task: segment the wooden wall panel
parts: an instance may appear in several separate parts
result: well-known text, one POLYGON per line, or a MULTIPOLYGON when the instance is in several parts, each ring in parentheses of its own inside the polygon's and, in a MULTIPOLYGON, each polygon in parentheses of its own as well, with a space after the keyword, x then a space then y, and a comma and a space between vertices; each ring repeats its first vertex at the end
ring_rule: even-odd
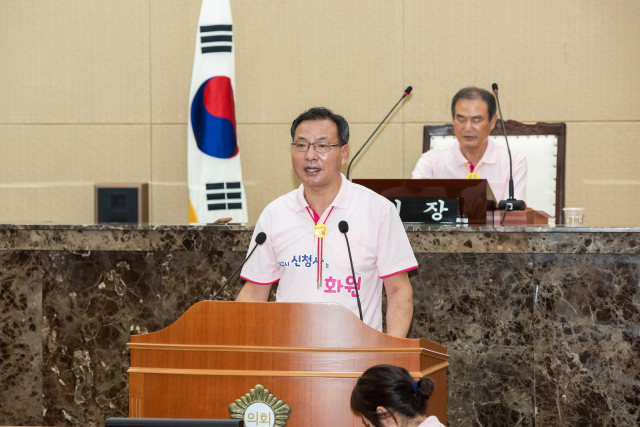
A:
POLYGON ((595 226, 640 227, 640 217, 636 213, 640 208, 640 200, 637 196, 640 192, 640 170, 637 166, 640 159, 640 146, 635 139, 640 129, 640 122, 613 122, 609 123, 569 123, 567 127, 567 181, 565 206, 570 207, 585 207, 585 225, 590 227, 595 226))
POLYGON ((354 122, 372 123, 379 121, 402 93, 403 87, 402 43, 403 13, 402 0, 381 0, 359 1, 325 0, 318 2, 302 2, 295 0, 279 0, 275 2, 258 2, 251 0, 232 1, 236 45, 237 118, 240 123, 290 123, 301 111, 312 106, 328 106, 354 122))
POLYGON ((150 125, 102 125, 0 125, 0 184, 25 185, 36 187, 45 183, 81 183, 91 185, 95 182, 148 182, 150 175, 150 125))
POLYGON ((476 85, 490 90, 493 81, 500 85, 502 106, 506 118, 522 121, 583 121, 640 120, 640 97, 627 95, 640 92, 640 82, 634 71, 640 67, 640 45, 634 41, 640 39, 640 4, 633 0, 610 2, 573 0, 560 2, 547 0, 533 2, 504 0, 487 3, 477 0, 456 0, 444 3, 434 0, 404 0, 404 79, 415 87, 420 94, 405 111, 405 120, 411 122, 450 121, 449 103, 456 91, 465 86, 476 85))
POLYGON ((95 0, 43 0, 33 1, 3 0, 0 4, 0 56, 2 60, 0 71, 0 123, 148 123, 150 117, 149 2, 145 0, 111 0, 107 2, 95 0))
POLYGON ((188 115, 188 101, 195 47, 198 21, 202 0, 153 0, 150 4, 151 66, 150 78, 151 82, 151 115, 153 123, 182 123, 186 124, 188 115))
MULTIPOLYGON (((415 91, 391 120, 403 127, 387 126, 352 170, 355 177, 409 177, 419 155, 422 124, 450 122, 450 97, 463 86, 500 84, 504 117, 525 122, 568 121, 568 167, 589 164, 588 179, 568 170, 567 204, 588 203, 588 225, 636 225, 632 208, 614 216, 606 207, 638 186, 626 164, 637 155, 632 143, 609 136, 620 121, 634 127, 640 120, 640 80, 635 77, 640 66, 640 2, 629 0, 610 3, 593 0, 556 2, 549 0, 535 2, 499 0, 490 4, 478 1, 385 0, 346 2, 335 0, 307 3, 291 0, 264 2, 233 0, 232 5, 236 54, 236 97, 239 143, 252 224, 267 203, 299 185, 288 165, 288 153, 283 144, 288 138, 288 127, 298 113, 314 105, 325 105, 344 115, 352 125, 352 152, 356 151, 409 84, 415 91), (570 150, 597 139, 604 146, 620 145, 621 160, 590 148, 570 150)), ((28 130, 0 130, 0 191, 10 195, 11 211, 4 210, 5 221, 46 221, 51 215, 35 209, 34 188, 76 171, 68 163, 80 160, 85 170, 70 177, 89 188, 98 174, 103 182, 136 181, 142 176, 158 189, 151 194, 151 220, 183 222, 182 205, 184 198, 186 135, 188 97, 200 0, 115 0, 108 3, 72 0, 30 2, 7 0, 0 4, 0 100, 0 124, 25 126, 28 130), (38 129, 41 124, 76 124, 101 125, 100 135, 62 147, 53 155, 38 144, 54 146, 78 134, 70 127, 38 129), (137 136, 124 146, 118 126, 151 124, 177 126, 171 130, 155 128, 142 147, 137 136), (96 165, 99 150, 91 140, 113 149, 96 165), (18 181, 29 185, 15 188, 18 181)), ((50 197, 50 208, 62 222, 90 222, 81 185, 53 192, 65 197, 50 197), (63 198, 77 200, 79 205, 69 206, 63 198)))

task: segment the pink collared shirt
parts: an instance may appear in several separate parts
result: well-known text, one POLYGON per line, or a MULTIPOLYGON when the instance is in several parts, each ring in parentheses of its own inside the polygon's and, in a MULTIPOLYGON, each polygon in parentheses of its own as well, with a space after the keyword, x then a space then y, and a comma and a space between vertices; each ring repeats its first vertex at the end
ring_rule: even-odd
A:
MULTIPOLYGON (((460 145, 457 140, 451 146, 432 149, 422 154, 412 174, 412 179, 464 179, 469 173, 470 168, 469 163, 460 150, 460 145)), ((474 170, 481 179, 487 179, 495 196, 498 201, 508 199, 509 167, 509 156, 506 147, 498 146, 489 138, 487 148, 480 162, 474 166, 474 170)), ((516 200, 526 200, 527 163, 523 154, 515 150, 511 150, 513 161, 514 192, 516 200)))
POLYGON ((348 236, 361 300, 364 323, 382 331, 382 315, 381 308, 383 279, 404 272, 416 269, 418 265, 402 223, 395 207, 389 200, 361 186, 350 182, 341 174, 341 187, 336 197, 316 223, 326 223, 329 231, 323 242, 323 277, 320 290, 317 286, 317 254, 318 240, 313 231, 316 222, 307 209, 303 186, 275 200, 266 207, 257 222, 252 241, 261 230, 267 234, 267 241, 258 248, 242 270, 241 277, 254 283, 268 285, 280 281, 275 298, 280 302, 332 302, 342 304, 358 316, 354 285, 345 237, 338 229, 338 223, 343 220, 349 224, 348 236))

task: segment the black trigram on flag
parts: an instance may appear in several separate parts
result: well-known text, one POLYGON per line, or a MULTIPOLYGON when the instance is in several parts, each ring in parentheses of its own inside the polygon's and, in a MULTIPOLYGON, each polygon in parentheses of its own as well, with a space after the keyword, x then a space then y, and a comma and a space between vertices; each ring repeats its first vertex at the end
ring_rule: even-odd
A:
POLYGON ((232 25, 212 25, 208 26, 200 26, 201 46, 201 54, 223 52, 232 52, 232 25))
POLYGON ((242 191, 240 182, 229 182, 225 183, 210 183, 206 184, 206 194, 209 211, 216 210, 227 210, 242 209, 242 205, 241 201, 242 191))

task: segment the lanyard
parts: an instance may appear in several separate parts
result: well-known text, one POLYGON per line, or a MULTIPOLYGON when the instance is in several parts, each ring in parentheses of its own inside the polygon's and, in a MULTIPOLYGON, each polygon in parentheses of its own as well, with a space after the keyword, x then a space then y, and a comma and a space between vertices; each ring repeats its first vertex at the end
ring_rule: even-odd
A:
POLYGON ((317 289, 322 289, 322 274, 323 270, 322 266, 323 258, 323 246, 324 238, 328 234, 328 230, 325 224, 333 210, 335 206, 332 206, 324 221, 319 225, 315 219, 309 207, 305 208, 316 225, 314 228, 314 239, 317 239, 317 289))

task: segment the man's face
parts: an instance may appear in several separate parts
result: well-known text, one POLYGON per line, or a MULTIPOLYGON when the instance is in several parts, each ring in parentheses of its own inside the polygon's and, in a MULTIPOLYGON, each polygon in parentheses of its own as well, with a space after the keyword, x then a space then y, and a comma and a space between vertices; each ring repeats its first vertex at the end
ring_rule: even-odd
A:
POLYGON ((487 143, 489 135, 494 128, 497 120, 497 115, 490 119, 488 113, 488 105, 481 99, 459 99, 455 105, 454 124, 454 133, 463 148, 470 150, 475 150, 481 148, 487 143))
MULTIPOLYGON (((341 147, 333 146, 328 153, 319 153, 315 151, 314 147, 310 146, 307 152, 292 151, 292 160, 294 171, 305 187, 311 187, 320 189, 329 187, 341 179, 340 174, 341 166, 347 163, 349 152, 348 144, 341 147)), ((300 123, 295 131, 294 142, 306 142, 310 143, 323 142, 331 144, 339 144, 337 127, 332 120, 324 120, 316 121, 308 120, 300 123)))

